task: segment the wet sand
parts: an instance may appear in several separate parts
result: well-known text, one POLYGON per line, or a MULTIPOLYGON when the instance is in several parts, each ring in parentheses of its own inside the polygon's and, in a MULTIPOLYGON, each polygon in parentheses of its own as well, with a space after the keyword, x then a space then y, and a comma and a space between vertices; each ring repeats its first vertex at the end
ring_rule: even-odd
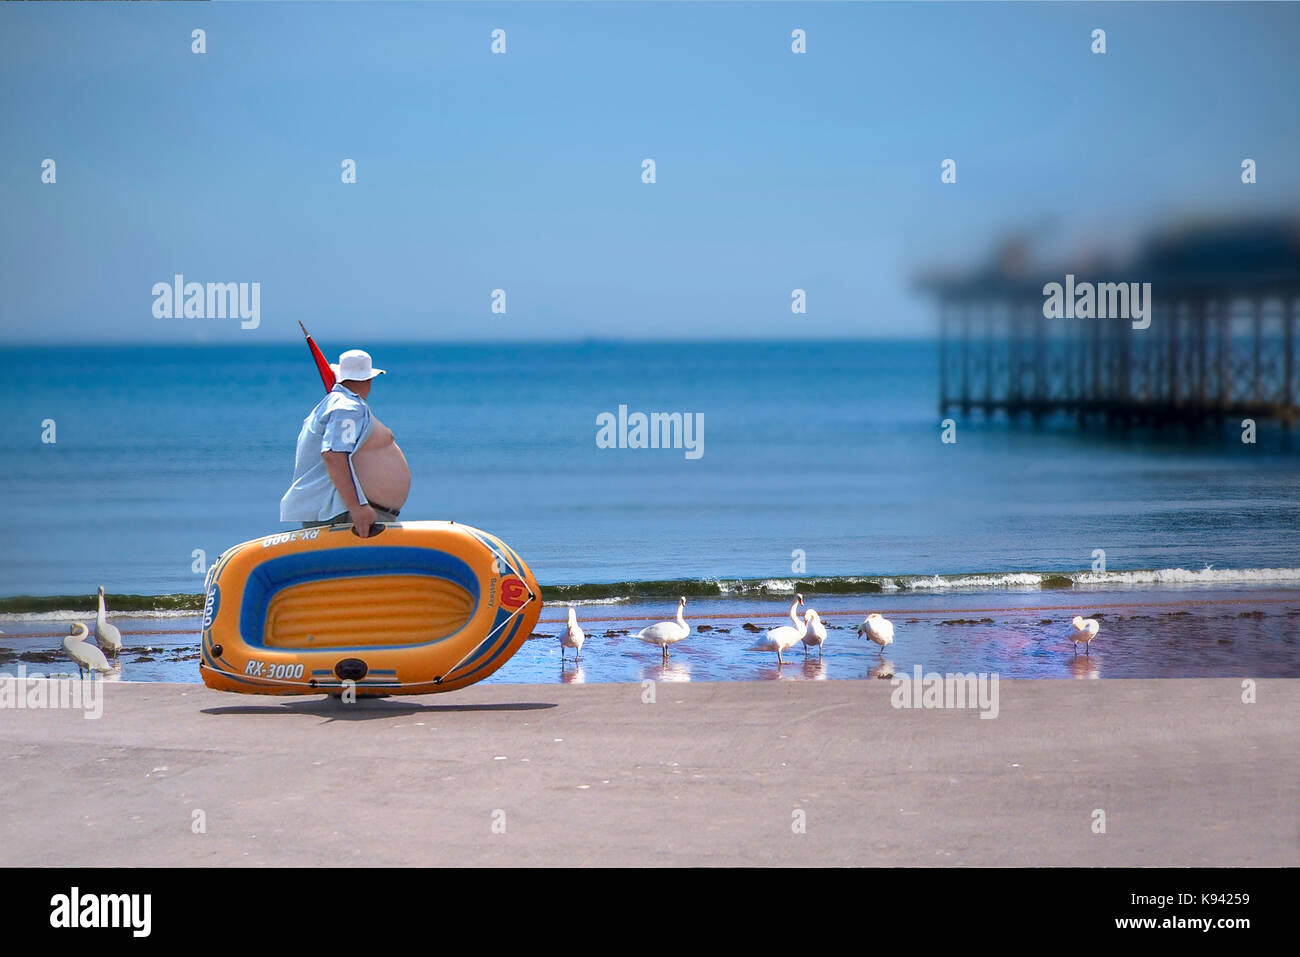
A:
MULTIPOLYGON (((637 630, 674 614, 676 606, 657 600, 584 603, 576 611, 587 636, 580 664, 562 663, 558 635, 565 628, 566 605, 546 605, 533 637, 488 681, 493 684, 587 683, 657 681, 861 680, 920 667, 929 672, 996 672, 1004 678, 1300 678, 1300 592, 1294 588, 1175 588, 1068 592, 1024 590, 984 593, 808 596, 807 607, 818 609, 829 631, 824 658, 795 647, 779 670, 775 655, 749 651, 765 630, 788 622, 789 597, 688 600, 687 617, 693 633, 675 647, 665 669, 658 649, 634 639, 637 630), (855 631, 868 611, 881 611, 895 623, 895 641, 884 655, 855 631), (1077 614, 1099 619, 1102 629, 1087 655, 1077 655, 1068 639, 1070 619, 1077 614)), ((165 611, 162 615, 112 614, 126 645, 117 677, 127 681, 188 682, 197 680, 199 618, 165 611)), ((60 645, 71 620, 94 621, 68 611, 0 617, 0 673, 63 673, 73 669, 60 645)))
POLYGON ((1242 704, 1240 679, 1108 681, 1002 680, 999 718, 986 721, 975 711, 893 709, 889 681, 658 683, 649 704, 642 684, 476 686, 452 695, 360 702, 232 696, 189 684, 106 683, 103 718, 90 721, 74 710, 0 710, 0 864, 11 865, 888 865, 1300 865, 1299 681, 1261 679, 1256 704, 1242 704), (1093 833, 1094 809, 1106 812, 1106 834, 1093 833), (806 814, 806 833, 791 829, 799 810, 806 814), (196 812, 202 812, 206 830, 195 834, 196 812))

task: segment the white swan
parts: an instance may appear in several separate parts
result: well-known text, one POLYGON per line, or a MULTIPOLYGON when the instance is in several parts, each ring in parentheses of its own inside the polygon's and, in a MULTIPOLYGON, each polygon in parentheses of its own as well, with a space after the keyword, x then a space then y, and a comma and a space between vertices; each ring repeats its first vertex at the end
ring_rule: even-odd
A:
POLYGON ((894 630, 893 623, 876 613, 871 613, 858 627, 857 632, 860 637, 867 637, 880 646, 880 655, 884 653, 884 648, 893 642, 894 630))
POLYGON ((1073 644, 1075 653, 1077 657, 1077 645, 1080 641, 1085 644, 1086 654, 1090 655, 1090 642, 1099 632, 1099 622, 1094 619, 1085 619, 1080 616, 1075 616, 1072 621, 1073 631, 1069 637, 1073 644))
POLYGON ((119 629, 106 621, 105 595, 103 586, 98 587, 98 610, 95 629, 95 638, 100 648, 109 651, 116 658, 122 650, 122 641, 119 629))
POLYGON ((800 594, 791 606, 790 615, 793 625, 783 625, 768 631, 762 640, 747 650, 754 651, 767 652, 776 651, 779 665, 783 663, 782 653, 803 639, 807 632, 807 622, 798 618, 795 612, 796 607, 803 602, 800 594))
POLYGON ((690 632, 690 627, 684 620, 684 607, 686 603, 686 597, 680 597, 676 620, 660 622, 644 629, 635 636, 638 640, 661 647, 665 663, 668 657, 668 649, 670 645, 686 638, 690 632))
POLYGON ((89 630, 85 624, 78 622, 71 626, 69 636, 63 640, 63 648, 78 666, 79 674, 84 677, 84 670, 106 674, 112 671, 110 664, 101 650, 86 640, 89 635, 89 630))
POLYGON ((827 635, 827 631, 818 614, 815 610, 809 609, 805 614, 806 632, 802 640, 804 645, 805 656, 807 656, 809 646, 814 646, 818 648, 820 658, 827 635))
POLYGON ((567 629, 561 633, 560 638, 562 649, 562 661, 564 657, 564 648, 571 648, 575 650, 575 662, 580 656, 580 652, 585 639, 585 633, 577 623, 575 607, 570 606, 568 610, 568 622, 567 629))

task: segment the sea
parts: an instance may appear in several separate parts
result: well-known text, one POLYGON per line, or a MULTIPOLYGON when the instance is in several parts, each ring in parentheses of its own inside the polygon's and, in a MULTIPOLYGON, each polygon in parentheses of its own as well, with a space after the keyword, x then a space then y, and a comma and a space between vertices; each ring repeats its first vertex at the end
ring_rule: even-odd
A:
MULTIPOLYGON (((547 602, 534 639, 489 680, 500 682, 872 678, 915 668, 1034 677, 1300 676, 1300 437, 1262 423, 1254 443, 1243 442, 1240 422, 1190 431, 1177 427, 1118 432, 1061 418, 1032 422, 939 413, 937 345, 921 341, 593 342, 511 344, 364 343, 382 369, 369 401, 404 450, 414 477, 403 519, 451 519, 495 532, 530 563, 547 602), (796 592, 821 613, 831 632, 822 654, 750 652, 760 632, 781 623, 796 592), (679 414, 694 426, 689 447, 620 448, 637 413, 679 414), (691 634, 668 659, 634 639, 635 630, 673 616, 678 595, 686 595, 691 634), (571 603, 589 635, 580 663, 562 663, 557 639, 571 603), (862 616, 874 610, 895 621, 896 642, 883 651, 856 634, 862 616), (1098 618, 1102 630, 1086 655, 1065 638, 1074 614, 1098 618)), ((93 618, 95 588, 105 586, 112 619, 124 633, 122 680, 195 681, 202 574, 226 547, 280 530, 278 503, 291 478, 296 432, 323 391, 304 343, 257 344, 245 345, 17 347, 6 349, 9 387, 0 429, 4 515, 0 523, 0 669, 67 670, 59 645, 71 621, 93 618)), ((329 354, 354 344, 321 343, 329 354)))

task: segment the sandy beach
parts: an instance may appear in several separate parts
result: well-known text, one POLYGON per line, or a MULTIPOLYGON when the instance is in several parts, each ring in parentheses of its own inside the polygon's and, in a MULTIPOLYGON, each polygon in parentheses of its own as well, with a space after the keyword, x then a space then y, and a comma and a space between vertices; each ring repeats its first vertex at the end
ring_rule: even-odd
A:
POLYGON ((1300 721, 1300 682, 1261 679, 1255 704, 1243 704, 1239 679, 1102 681, 1003 680, 998 718, 984 721, 976 710, 906 710, 892 707, 889 681, 556 685, 480 685, 452 695, 361 701, 236 697, 185 684, 106 683, 102 718, 88 721, 79 710, 0 710, 0 748, 8 765, 0 780, 0 863, 7 865, 941 865, 1300 865, 1300 773, 1294 731, 1300 721), (1106 811, 1106 833, 1093 833, 1096 809, 1106 811))

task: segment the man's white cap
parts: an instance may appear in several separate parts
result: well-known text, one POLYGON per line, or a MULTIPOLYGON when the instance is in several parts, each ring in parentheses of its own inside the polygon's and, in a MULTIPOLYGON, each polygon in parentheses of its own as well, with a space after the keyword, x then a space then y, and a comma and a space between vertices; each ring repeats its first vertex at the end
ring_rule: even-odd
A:
POLYGON ((337 381, 367 381, 385 372, 385 370, 373 368, 371 356, 363 350, 351 350, 341 353, 338 364, 331 364, 331 368, 335 374, 337 381))

